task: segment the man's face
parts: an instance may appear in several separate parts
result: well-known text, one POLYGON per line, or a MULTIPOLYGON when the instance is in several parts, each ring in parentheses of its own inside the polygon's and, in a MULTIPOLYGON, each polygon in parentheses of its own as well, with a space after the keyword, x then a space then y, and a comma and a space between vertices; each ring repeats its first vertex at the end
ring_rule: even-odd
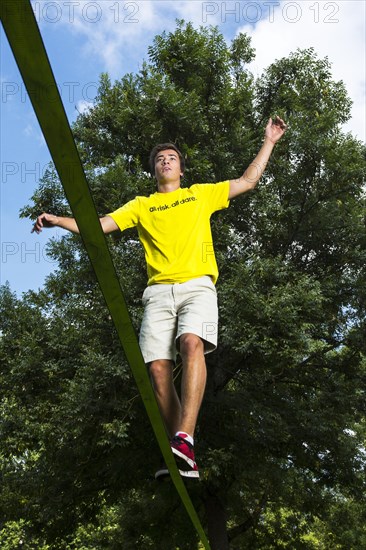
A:
POLYGON ((183 176, 180 166, 180 160, 178 154, 174 149, 168 149, 158 152, 155 158, 155 176, 158 181, 159 182, 180 181, 181 176, 183 176))

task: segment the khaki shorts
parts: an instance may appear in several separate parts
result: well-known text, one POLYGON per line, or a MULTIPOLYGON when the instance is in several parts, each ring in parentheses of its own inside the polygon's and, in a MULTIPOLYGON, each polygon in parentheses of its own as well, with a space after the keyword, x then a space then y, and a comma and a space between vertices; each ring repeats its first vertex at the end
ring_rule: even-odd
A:
POLYGON ((159 359, 166 359, 174 361, 179 350, 179 339, 182 334, 191 333, 200 337, 204 343, 204 352, 208 353, 215 350, 217 345, 218 314, 216 287, 208 275, 182 283, 170 284, 158 284, 147 287, 144 292, 142 302, 145 308, 140 331, 140 345, 144 359, 146 363, 159 359))

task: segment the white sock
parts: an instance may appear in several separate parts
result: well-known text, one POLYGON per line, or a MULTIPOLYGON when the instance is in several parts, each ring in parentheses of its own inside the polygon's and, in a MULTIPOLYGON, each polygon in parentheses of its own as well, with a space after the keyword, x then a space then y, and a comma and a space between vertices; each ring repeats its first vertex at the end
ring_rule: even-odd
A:
POLYGON ((194 445, 194 441, 193 437, 188 434, 188 433, 180 431, 178 431, 175 435, 175 436, 179 436, 187 440, 192 446, 194 445))

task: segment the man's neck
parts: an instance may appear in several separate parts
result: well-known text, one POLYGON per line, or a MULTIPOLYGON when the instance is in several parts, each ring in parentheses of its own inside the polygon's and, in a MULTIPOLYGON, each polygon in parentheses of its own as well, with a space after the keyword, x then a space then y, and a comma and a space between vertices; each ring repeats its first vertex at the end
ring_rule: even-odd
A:
POLYGON ((157 191, 160 193, 169 193, 174 191, 180 188, 180 181, 175 181, 165 182, 159 181, 157 187, 157 191))

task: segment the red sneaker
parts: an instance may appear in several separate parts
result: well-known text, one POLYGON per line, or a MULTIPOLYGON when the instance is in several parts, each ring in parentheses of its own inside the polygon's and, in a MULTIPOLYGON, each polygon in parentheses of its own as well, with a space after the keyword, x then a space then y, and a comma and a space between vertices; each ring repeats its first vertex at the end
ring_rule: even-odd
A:
POLYGON ((172 451, 176 459, 177 464, 180 474, 185 477, 195 478, 199 478, 199 474, 197 465, 195 461, 193 446, 192 444, 182 437, 178 436, 175 436, 170 443, 172 451))

